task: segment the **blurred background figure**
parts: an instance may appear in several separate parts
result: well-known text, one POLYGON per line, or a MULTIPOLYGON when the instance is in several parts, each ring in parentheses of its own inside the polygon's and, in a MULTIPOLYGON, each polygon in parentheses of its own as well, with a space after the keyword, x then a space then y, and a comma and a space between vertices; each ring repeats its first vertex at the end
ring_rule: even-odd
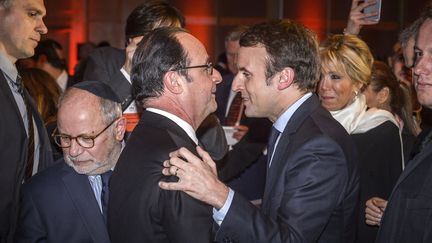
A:
POLYGON ((412 113, 412 107, 409 87, 404 83, 399 82, 389 66, 383 62, 379 61, 374 61, 369 85, 366 88, 363 93, 366 98, 366 103, 369 108, 376 108, 386 110, 392 113, 395 117, 399 124, 399 128, 401 129, 404 153, 404 161, 407 162, 410 158, 411 150, 416 138, 418 131, 415 125, 412 113))
POLYGON ((46 72, 40 69, 36 68, 28 68, 21 71, 21 75, 24 85, 27 89, 30 95, 34 100, 38 110, 41 115, 43 121, 49 137, 52 146, 54 161, 62 157, 62 152, 60 148, 55 144, 51 136, 56 127, 57 119, 57 111, 58 101, 61 94, 61 90, 53 77, 46 72))
POLYGON ((62 92, 64 92, 66 88, 71 86, 75 83, 72 78, 67 71, 67 65, 63 48, 60 43, 52 39, 46 39, 41 41, 35 49, 35 55, 30 58, 34 63, 33 67, 43 70, 53 77, 56 82, 61 89, 62 92))
POLYGON ((392 113, 385 110, 373 108, 367 109, 366 99, 362 92, 369 84, 373 60, 372 55, 366 43, 354 35, 334 35, 323 41, 320 46, 322 66, 322 75, 318 88, 318 92, 322 105, 331 112, 332 116, 343 125, 356 144, 359 158, 360 190, 360 196, 357 228, 358 232, 356 242, 367 243, 373 242, 378 228, 365 225, 364 206, 368 198, 378 195, 383 198, 388 198, 395 183, 403 168, 403 154, 399 128, 399 124, 392 113))

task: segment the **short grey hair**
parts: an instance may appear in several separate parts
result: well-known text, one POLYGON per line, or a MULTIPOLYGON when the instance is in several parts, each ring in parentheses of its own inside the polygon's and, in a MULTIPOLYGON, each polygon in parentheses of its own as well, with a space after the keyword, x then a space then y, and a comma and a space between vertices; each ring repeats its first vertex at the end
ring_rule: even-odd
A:
POLYGON ((0 0, 0 5, 6 8, 7 7, 9 7, 12 1, 13 0, 0 0))
POLYGON ((122 111, 121 104, 113 101, 99 97, 98 96, 100 104, 100 109, 102 117, 103 122, 107 125, 112 122, 116 119, 120 118, 122 115, 122 111))
POLYGON ((225 38, 225 42, 232 41, 239 41, 241 37, 241 36, 248 28, 248 26, 241 25, 236 27, 227 34, 225 38))
POLYGON ((422 20, 418 19, 417 20, 413 22, 407 27, 402 30, 399 34, 398 39, 402 48, 406 47, 407 44, 410 39, 413 38, 415 39, 420 27, 421 21, 422 20))

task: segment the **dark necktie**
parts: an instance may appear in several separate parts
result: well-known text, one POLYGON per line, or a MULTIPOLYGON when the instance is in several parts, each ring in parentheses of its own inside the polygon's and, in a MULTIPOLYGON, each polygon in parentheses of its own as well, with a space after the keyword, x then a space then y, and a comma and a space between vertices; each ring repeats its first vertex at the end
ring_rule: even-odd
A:
POLYGON ((101 177, 102 186, 101 197, 102 210, 105 222, 107 222, 107 212, 108 208, 109 192, 109 180, 112 173, 112 170, 110 170, 100 175, 101 177))
POLYGON ((242 104, 243 106, 241 94, 240 92, 237 92, 230 106, 230 108, 228 112, 228 114, 225 120, 225 125, 229 126, 233 126, 237 125, 241 118, 242 104))
POLYGON ((269 139, 268 146, 267 154, 268 158, 268 164, 270 167, 270 164, 275 147, 276 143, 276 141, 280 133, 273 125, 272 128, 269 139))
POLYGON ((28 130, 28 141, 27 158, 25 168, 25 175, 24 180, 26 181, 32 176, 34 161, 34 145, 35 147, 34 138, 34 131, 33 120, 32 111, 28 100, 24 92, 24 88, 21 77, 18 75, 16 80, 15 83, 17 90, 20 94, 21 95, 25 105, 27 114, 28 130))

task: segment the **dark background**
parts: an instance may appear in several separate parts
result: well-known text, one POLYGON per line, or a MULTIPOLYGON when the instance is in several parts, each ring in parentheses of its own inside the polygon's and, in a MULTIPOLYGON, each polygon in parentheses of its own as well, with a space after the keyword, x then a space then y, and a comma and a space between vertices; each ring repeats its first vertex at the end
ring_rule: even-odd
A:
MULTIPOLYGON (((226 33, 235 26, 240 24, 249 25, 274 18, 288 18, 298 20, 316 32, 321 40, 330 34, 341 33, 346 24, 352 0, 197 0, 171 0, 170 2, 182 11, 186 17, 187 28, 205 44, 210 55, 214 58, 223 51, 223 39, 226 33)), ((63 45, 66 51, 71 73, 76 62, 79 44, 89 41, 96 43, 107 40, 112 45, 120 48, 124 47, 124 23, 131 10, 145 0, 45 0, 47 11, 46 23, 49 29, 47 37, 55 39, 63 45)), ((417 18, 420 12, 427 3, 427 0, 382 0, 382 6, 381 21, 376 25, 364 27, 360 35, 370 46, 376 57, 383 59, 391 53, 392 47, 396 40, 399 30, 417 18)))

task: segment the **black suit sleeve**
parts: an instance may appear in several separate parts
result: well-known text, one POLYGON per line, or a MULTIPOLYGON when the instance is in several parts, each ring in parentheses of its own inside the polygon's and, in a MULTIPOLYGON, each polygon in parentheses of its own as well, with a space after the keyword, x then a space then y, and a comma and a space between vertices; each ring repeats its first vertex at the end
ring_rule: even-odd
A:
POLYGON ((162 223, 164 229, 169 238, 169 242, 174 243, 197 242, 203 243, 212 242, 211 231, 212 220, 211 216, 211 208, 207 205, 187 195, 183 192, 175 191, 177 192, 162 192, 161 204, 159 204, 163 216, 162 223))

